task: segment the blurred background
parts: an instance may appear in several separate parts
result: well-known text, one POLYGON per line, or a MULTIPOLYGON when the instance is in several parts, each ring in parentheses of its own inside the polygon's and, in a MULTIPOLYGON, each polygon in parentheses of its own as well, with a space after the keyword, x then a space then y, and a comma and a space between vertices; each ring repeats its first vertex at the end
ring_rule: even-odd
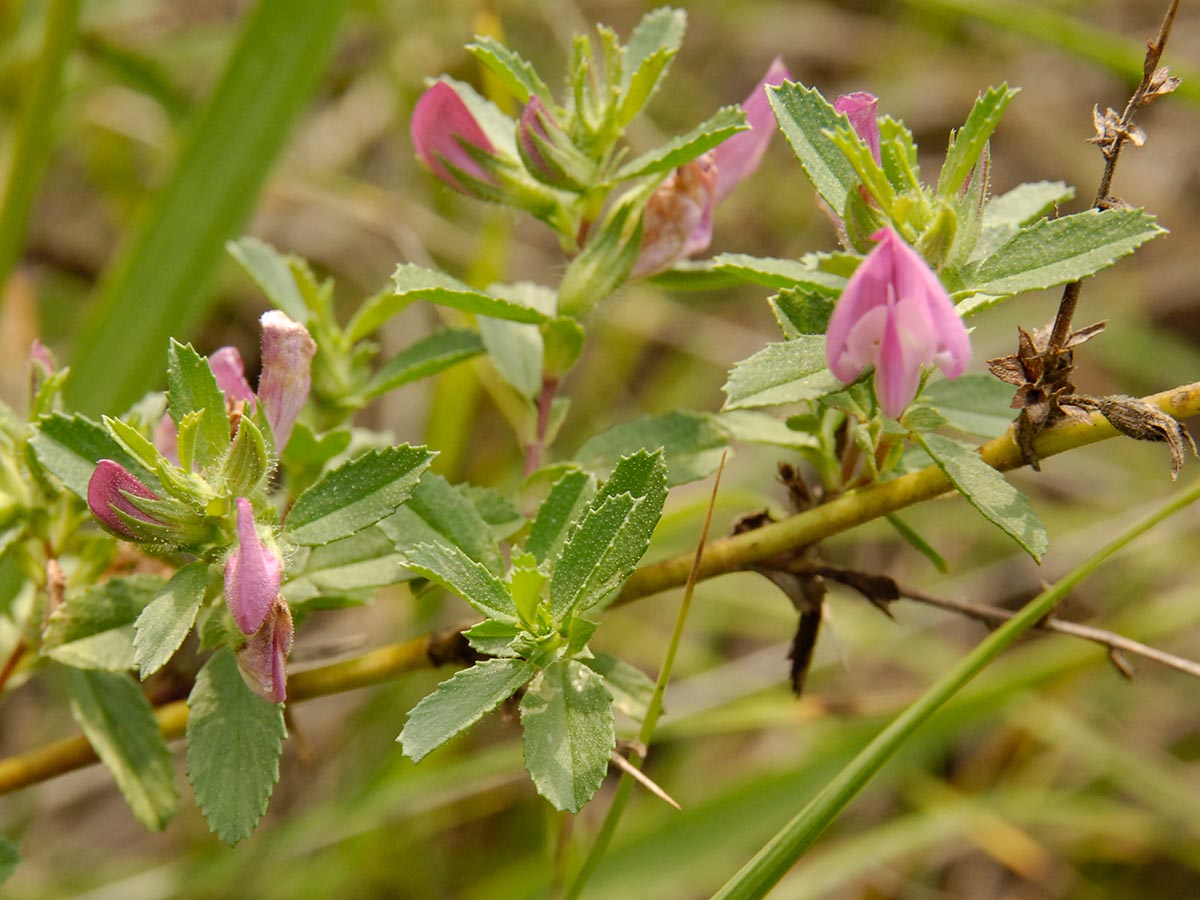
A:
MULTIPOLYGON (((104 316, 141 305, 204 353, 235 343, 253 371, 263 296, 219 249, 172 281, 174 293, 137 290, 171 274, 195 247, 250 232, 333 277, 345 315, 385 283, 398 261, 440 266, 474 283, 527 280, 555 285, 565 263, 544 226, 453 194, 415 164, 406 121, 425 79, 445 72, 494 92, 463 46, 477 33, 501 37, 558 85, 572 33, 603 21, 625 37, 652 3, 354 0, 295 91, 295 114, 263 122, 250 90, 245 121, 203 118, 252 5, 230 0, 85 0, 58 113, 37 153, 46 165, 0 304, 0 396, 20 402, 29 344, 39 334, 80 377, 79 402, 116 413, 124 391, 162 387, 165 339, 146 368, 135 346, 104 330, 104 316), (210 158, 179 188, 181 151, 209 127, 210 158), (147 250, 141 235, 163 210, 173 190, 169 240, 147 250), (244 195, 214 222, 204 205, 231 183, 244 195), (133 257, 153 261, 148 275, 129 274, 133 257)), ((1004 656, 894 760, 771 896, 786 898, 1044 900, 1048 898, 1198 898, 1200 891, 1200 691, 1188 676, 1136 660, 1133 681, 1123 679, 1098 646, 1039 634, 1004 656)), ((19 841, 25 861, 3 891, 4 898, 518 898, 543 896, 559 822, 527 782, 515 722, 497 715, 414 768, 394 742, 407 712, 447 671, 295 706, 278 789, 260 830, 234 850, 219 843, 189 800, 163 834, 149 835, 130 816, 105 770, 94 767, 0 799, 0 831, 19 841)), ((896 622, 836 586, 805 697, 790 696, 786 655, 796 616, 786 598, 760 577, 738 574, 700 586, 648 772, 684 806, 680 813, 645 795, 635 799, 587 898, 707 897, 890 718, 984 634, 982 626, 909 603, 895 605, 896 622)), ((993 190, 1000 193, 1028 180, 1062 180, 1078 188, 1071 211, 1089 205, 1103 162, 1091 144, 1093 104, 1123 108, 1166 4, 1141 0, 897 0, 849 2, 688 2, 689 32, 664 88, 630 134, 646 147, 745 97, 775 56, 827 96, 867 89, 916 132, 926 173, 936 172, 948 137, 982 88, 1005 81, 1023 88, 992 143, 993 190)), ((1122 156, 1113 193, 1156 214, 1171 233, 1085 285, 1077 326, 1107 318, 1108 330, 1079 354, 1079 386, 1084 392, 1146 394, 1200 378, 1200 76, 1200 9, 1185 2, 1164 59, 1185 85, 1143 113, 1147 144, 1122 156)), ((881 524, 829 541, 826 556, 937 595, 1015 607, 1173 491, 1165 447, 1110 440, 1013 476, 1047 523, 1053 544, 1040 570, 954 498, 905 513, 951 565, 942 575, 881 524)), ((566 457, 594 432, 649 412, 719 409, 728 367, 778 337, 762 288, 676 293, 643 283, 597 310, 586 355, 564 386, 574 403, 555 449, 566 457)), ((1179 515, 1083 584, 1063 614, 1200 658, 1200 584, 1193 574, 1200 513, 1179 515)), ((436 466, 450 478, 511 490, 520 477, 520 449, 492 395, 487 363, 471 363, 383 398, 360 422, 442 451, 436 466)), ((776 138, 760 171, 719 208, 712 250, 789 257, 834 246, 834 236, 786 142, 776 138)), ((367 608, 314 616, 299 636, 292 664, 297 669, 462 620, 467 607, 414 599, 398 588, 367 608)), ((0 145, 6 161, 52 1, 0 2, 0 145)), ((73 732, 60 683, 40 677, 9 696, 0 710, 0 752, 11 755, 73 732)), ((647 599, 608 615, 598 643, 655 674, 675 615, 677 594, 647 599)), ((786 508, 774 469, 787 453, 743 447, 732 460, 717 504, 716 534, 743 511, 786 508)), ((974 366, 1015 349, 1016 326, 1037 327, 1052 319, 1057 293, 1024 297, 973 319, 974 366)), ((662 557, 694 546, 709 486, 675 490, 651 554, 662 557)), ((439 323, 434 307, 410 308, 382 336, 398 349, 439 323)), ((613 784, 574 823, 576 848, 587 850, 613 784)), ((269 71, 246 70, 249 85, 275 86, 269 71)), ((1196 479, 1200 464, 1189 459, 1180 480, 1196 479)))

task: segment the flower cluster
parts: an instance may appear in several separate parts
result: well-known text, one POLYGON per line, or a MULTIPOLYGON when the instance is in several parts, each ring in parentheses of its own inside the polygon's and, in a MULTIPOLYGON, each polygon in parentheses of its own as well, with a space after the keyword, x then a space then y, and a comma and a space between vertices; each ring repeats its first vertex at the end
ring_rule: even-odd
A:
MULTIPOLYGON (((224 398, 234 437, 216 485, 195 479, 194 473, 180 473, 170 497, 161 497, 117 461, 101 459, 88 482, 87 501, 96 520, 111 533, 126 540, 169 545, 202 554, 223 552, 230 539, 212 541, 213 523, 208 522, 211 506, 201 501, 231 492, 233 547, 226 558, 224 588, 227 606, 235 625, 248 638, 238 653, 239 664, 253 690, 274 703, 284 700, 286 690, 284 667, 294 631, 290 612, 280 593, 283 563, 270 538, 260 534, 251 497, 267 467, 266 459, 257 461, 250 451, 242 468, 251 469, 251 477, 230 465, 245 429, 257 434, 249 416, 260 405, 277 454, 284 450, 309 392, 312 362, 317 346, 305 327, 278 311, 270 311, 261 317, 263 369, 256 394, 245 379, 244 364, 236 348, 226 346, 214 352, 207 363, 224 398), (186 487, 205 496, 186 497, 186 487)), ((170 416, 165 414, 153 433, 156 449, 177 468, 179 464, 178 429, 170 416)))

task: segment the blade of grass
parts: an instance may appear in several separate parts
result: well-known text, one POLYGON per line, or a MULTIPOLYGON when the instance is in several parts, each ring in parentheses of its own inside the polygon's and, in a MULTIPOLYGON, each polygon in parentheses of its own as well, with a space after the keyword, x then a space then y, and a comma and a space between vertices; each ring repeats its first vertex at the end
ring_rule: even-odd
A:
POLYGON ((125 408, 161 378, 166 341, 173 335, 185 340, 189 330, 202 318, 213 298, 207 287, 223 258, 225 241, 236 236, 252 209, 259 190, 322 71, 349 0, 324 0, 320 3, 297 4, 288 0, 261 0, 248 16, 214 92, 191 125, 176 168, 106 275, 77 345, 68 395, 77 408, 91 413, 125 408))
POLYGON ((29 216, 41 177, 51 156, 53 125, 60 94, 63 71, 77 34, 81 0, 53 0, 49 5, 41 48, 27 83, 23 88, 24 98, 17 127, 14 147, 0 206, 0 290, 5 284, 23 246, 29 216))
POLYGON ((1116 538, 1023 607, 1018 614, 991 634, 901 714, 866 747, 713 896, 713 900, 747 900, 764 897, 877 772, 928 719, 1016 639, 1052 611, 1057 603, 1071 590, 1116 553, 1157 524, 1200 498, 1200 480, 1151 515, 1116 538))

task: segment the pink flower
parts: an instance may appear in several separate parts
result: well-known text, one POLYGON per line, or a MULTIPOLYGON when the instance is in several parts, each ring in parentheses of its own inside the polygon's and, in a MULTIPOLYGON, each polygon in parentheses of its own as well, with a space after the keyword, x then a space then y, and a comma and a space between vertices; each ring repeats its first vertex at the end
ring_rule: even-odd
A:
POLYGON ((252 634, 235 655, 244 680, 255 693, 271 703, 280 703, 286 699, 286 660, 292 646, 294 631, 293 620, 288 606, 281 596, 276 596, 266 619, 259 630, 252 634))
POLYGON ((855 92, 850 94, 839 96, 832 104, 835 111, 846 115, 855 134, 868 146, 876 163, 880 163, 880 133, 877 116, 877 97, 867 92, 855 92))
POLYGON ((555 165, 546 159, 539 145, 551 141, 550 128, 557 128, 557 124, 550 112, 541 99, 534 94, 529 100, 519 119, 517 129, 518 148, 530 171, 550 183, 554 183, 561 180, 563 175, 561 167, 555 165))
POLYGON ((255 395, 245 378, 243 361, 236 347, 226 346, 218 349, 207 360, 218 386, 225 395, 227 404, 231 405, 241 401, 253 406, 255 395))
POLYGON ((707 249, 711 241, 713 208, 758 168, 775 128, 775 122, 766 93, 767 86, 777 85, 790 77, 786 68, 777 57, 754 90, 742 104, 750 128, 728 138, 709 153, 680 167, 660 184, 648 202, 644 213, 641 251, 632 273, 633 277, 642 277, 665 270, 679 261, 707 249))
POLYGON ((866 366, 875 365, 875 391, 884 414, 897 418, 915 397, 924 365, 935 365, 950 379, 961 374, 971 358, 968 334, 948 294, 933 271, 891 228, 885 228, 871 236, 876 245, 851 277, 834 310, 827 330, 826 353, 828 365, 837 378, 850 384, 866 366))
POLYGON ((414 108, 410 125, 411 138, 417 156, 435 176, 452 187, 464 193, 473 193, 459 178, 460 174, 485 182, 495 181, 472 156, 467 147, 489 154, 495 153, 494 147, 464 101, 450 84, 439 80, 428 88, 418 100, 414 108))
POLYGON ((225 591, 228 608, 239 629, 246 635, 259 632, 271 611, 280 588, 282 564, 278 555, 262 541, 257 531, 253 510, 249 501, 243 497, 236 500, 238 545, 226 562, 225 577, 225 591))
POLYGON ((263 314, 260 320, 262 331, 262 373, 259 381, 257 399, 262 404, 272 432, 275 452, 281 455, 289 440, 295 421, 308 399, 311 383, 311 364, 317 350, 317 345, 303 325, 293 321, 280 311, 272 310, 263 314))
POLYGON ((717 167, 717 183, 713 201, 718 204, 733 191, 734 187, 757 170, 776 127, 774 116, 766 92, 767 86, 776 86, 791 78, 788 70, 778 56, 769 67, 763 78, 741 105, 751 129, 733 135, 714 148, 712 155, 717 167))
POLYGON ((136 508, 127 495, 156 500, 161 499, 131 473, 117 462, 107 459, 101 459, 88 482, 87 501, 93 515, 104 528, 119 537, 131 540, 145 540, 120 514, 150 525, 161 526, 165 523, 136 508))

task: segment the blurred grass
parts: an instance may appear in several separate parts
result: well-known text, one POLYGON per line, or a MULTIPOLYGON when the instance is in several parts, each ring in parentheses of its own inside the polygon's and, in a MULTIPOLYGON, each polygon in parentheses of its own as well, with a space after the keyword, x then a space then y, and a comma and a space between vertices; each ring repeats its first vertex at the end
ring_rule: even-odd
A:
MULTIPOLYGON (((85 5, 80 49, 66 69, 59 125, 20 266, 37 293, 43 332, 69 347, 101 290, 136 303, 135 334, 106 334, 79 388, 95 406, 155 383, 163 373, 163 328, 206 351, 233 341, 253 360, 258 297, 212 253, 217 226, 247 229, 337 277, 344 309, 379 287, 398 260, 442 264, 462 278, 554 281, 563 266, 542 228, 463 199, 428 179, 412 161, 405 120, 424 78, 444 71, 475 81, 479 71, 460 46, 493 22, 558 85, 569 30, 600 19, 627 33, 645 5, 550 0, 430 5, 360 0, 347 15, 327 66, 291 58, 291 131, 250 115, 266 98, 244 95, 240 116, 228 111, 195 171, 201 207, 173 213, 172 248, 200 242, 191 269, 136 242, 148 223, 133 210, 164 205, 179 174, 178 129, 201 98, 217 96, 226 54, 246 24, 227 3, 95 0, 85 5), (137 251, 146 281, 119 274, 137 251)), ((1192 681, 1144 664, 1130 685, 1107 666, 1100 648, 1042 635, 1012 651, 914 741, 772 895, 832 898, 1179 898, 1200 896, 1200 854, 1196 852, 1200 742, 1192 681)), ((26 861, 5 889, 5 900, 274 897, 540 897, 549 857, 541 803, 521 773, 514 725, 499 716, 414 768, 393 744, 406 712, 440 677, 426 672, 396 684, 299 707, 277 795, 261 831, 233 851, 218 844, 193 808, 159 836, 138 830, 101 770, 78 773, 1 802, 0 830, 20 839, 26 861)), ((586 897, 695 898, 715 890, 893 714, 981 637, 981 628, 917 606, 898 606, 892 623, 851 594, 836 591, 805 700, 787 695, 785 651, 795 615, 784 597, 750 574, 701 585, 649 772, 685 805, 681 815, 639 795, 586 897)), ((928 171, 980 88, 1005 80, 1025 87, 992 146, 997 191, 1025 179, 1064 178, 1089 197, 1102 163, 1088 145, 1092 104, 1122 106, 1145 38, 1157 28, 1158 4, 1061 0, 1042 5, 926 0, 865 3, 745 1, 689 5, 690 31, 670 84, 635 136, 645 144, 746 93, 777 52, 798 77, 828 92, 871 88, 916 130, 928 171)), ((1111 319, 1109 331, 1079 354, 1087 390, 1140 393, 1195 379, 1200 350, 1194 246, 1200 235, 1196 83, 1147 111, 1148 145, 1121 160, 1121 196, 1155 211, 1174 234, 1085 287, 1081 316, 1111 319)), ((905 515, 952 564, 942 577, 881 525, 829 542, 836 563, 889 572, 928 590, 1002 605, 1029 595, 1170 490, 1163 448, 1112 442, 1016 476, 1050 526, 1053 543, 1044 574, 983 529, 964 504, 941 500, 905 515)), ((567 453, 594 431, 650 411, 718 408, 726 368, 777 336, 761 290, 669 294, 638 285, 600 311, 586 356, 565 387, 574 400, 558 446, 567 453)), ((1193 515, 1077 592, 1068 613, 1192 657, 1200 656, 1200 589, 1189 573, 1200 523, 1193 515)), ((363 423, 442 446, 452 475, 510 488, 521 452, 472 366, 382 399, 363 423)), ((833 242, 796 163, 777 140, 760 171, 718 210, 714 249, 791 257, 833 242)), ((315 618, 299 636, 298 661, 405 636, 461 618, 464 608, 396 592, 368 609, 315 618)), ((613 612, 599 641, 652 672, 670 628, 675 603, 665 597, 613 612)), ((785 503, 772 478, 779 452, 740 447, 727 475, 717 528, 741 511, 785 503)), ((0 711, 0 746, 6 753, 65 730, 51 688, 38 686, 13 696, 0 711)), ((0 50, 0 127, 11 146, 21 76, 36 59, 36 3, 0 50)), ((1052 316, 1055 295, 1027 297, 982 316, 974 336, 979 359, 1009 351, 1017 325, 1036 326, 1052 316)), ((675 492, 654 554, 684 550, 694 542, 706 485, 675 492)), ((1166 60, 1179 75, 1200 69, 1200 14, 1185 3, 1166 60)), ((403 346, 439 321, 431 310, 413 308, 381 334, 386 348, 403 346)), ((578 819, 574 850, 581 859, 608 795, 578 819)))

